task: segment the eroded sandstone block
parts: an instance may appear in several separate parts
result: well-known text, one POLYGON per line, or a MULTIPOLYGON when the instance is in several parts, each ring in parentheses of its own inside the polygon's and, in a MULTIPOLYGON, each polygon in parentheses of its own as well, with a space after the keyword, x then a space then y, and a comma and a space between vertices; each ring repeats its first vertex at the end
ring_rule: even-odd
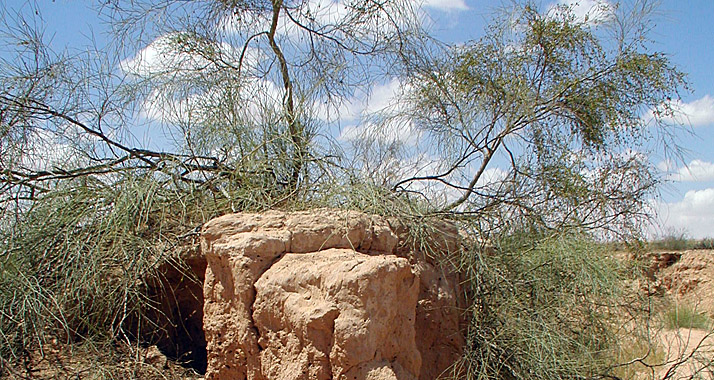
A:
POLYGON ((202 250, 207 262, 204 286, 204 327, 208 353, 206 379, 400 379, 434 379, 460 356, 462 344, 458 278, 422 256, 397 248, 399 239, 386 220, 360 213, 330 210, 292 213, 234 214, 215 219, 205 225, 202 234, 202 250))
POLYGON ((366 255, 350 249, 328 249, 313 253, 288 254, 262 275, 255 285, 257 293, 253 309, 254 323, 258 330, 262 373, 269 379, 364 379, 369 372, 381 368, 393 375, 379 379, 417 379, 421 368, 421 356, 416 347, 414 326, 418 289, 418 280, 411 271, 408 260, 391 255, 366 255))

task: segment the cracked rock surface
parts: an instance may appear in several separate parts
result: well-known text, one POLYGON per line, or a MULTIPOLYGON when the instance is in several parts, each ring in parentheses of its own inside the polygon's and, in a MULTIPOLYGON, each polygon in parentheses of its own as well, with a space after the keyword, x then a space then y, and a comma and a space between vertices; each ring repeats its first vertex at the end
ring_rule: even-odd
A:
POLYGON ((270 212, 259 214, 232 214, 212 220, 203 227, 201 248, 207 262, 204 290, 204 328, 208 351, 206 379, 332 379, 411 380, 434 379, 460 357, 462 345, 458 278, 418 254, 412 254, 397 246, 401 239, 386 220, 356 212, 317 210, 297 213, 270 212))

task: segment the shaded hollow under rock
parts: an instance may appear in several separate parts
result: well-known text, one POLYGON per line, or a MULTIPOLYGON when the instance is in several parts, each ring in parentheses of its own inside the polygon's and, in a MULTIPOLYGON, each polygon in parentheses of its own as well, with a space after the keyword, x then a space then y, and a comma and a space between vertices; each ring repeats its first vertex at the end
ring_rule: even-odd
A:
POLYGON ((182 263, 165 263, 158 270, 158 276, 147 283, 147 295, 154 306, 147 311, 139 330, 139 341, 145 344, 155 344, 168 359, 173 360, 185 367, 191 368, 201 374, 205 373, 207 362, 206 340, 203 329, 203 282, 205 277, 206 259, 200 255, 198 245, 193 245, 185 248, 181 255, 182 263))

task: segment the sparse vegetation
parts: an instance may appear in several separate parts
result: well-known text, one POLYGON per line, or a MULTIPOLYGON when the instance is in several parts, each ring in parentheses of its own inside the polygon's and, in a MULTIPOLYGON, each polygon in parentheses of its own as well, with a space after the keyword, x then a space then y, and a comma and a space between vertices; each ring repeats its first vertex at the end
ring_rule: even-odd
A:
POLYGON ((685 233, 681 232, 670 232, 660 239, 656 239, 648 243, 648 249, 652 251, 682 251, 693 248, 693 240, 689 239, 685 233))
POLYGON ((705 315, 701 313, 695 308, 689 305, 684 305, 675 303, 665 311, 663 316, 665 327, 669 329, 676 329, 680 328, 691 329, 699 329, 706 330, 712 327, 710 319, 705 315))
POLYGON ((714 238, 705 238, 703 239, 695 240, 691 245, 691 249, 700 250, 714 250, 714 238))
POLYGON ((645 327, 645 328, 633 326, 632 328, 624 330, 618 338, 618 343, 614 360, 615 363, 629 363, 626 365, 617 366, 612 369, 612 373, 616 378, 623 379, 653 378, 653 368, 656 368, 667 361, 667 348, 662 346, 659 342, 653 339, 653 332, 645 327))
POLYGON ((669 234, 662 238, 652 240, 646 244, 646 249, 650 251, 673 251, 677 252, 689 250, 714 250, 714 239, 710 238, 698 239, 692 239, 682 232, 677 234, 669 234))

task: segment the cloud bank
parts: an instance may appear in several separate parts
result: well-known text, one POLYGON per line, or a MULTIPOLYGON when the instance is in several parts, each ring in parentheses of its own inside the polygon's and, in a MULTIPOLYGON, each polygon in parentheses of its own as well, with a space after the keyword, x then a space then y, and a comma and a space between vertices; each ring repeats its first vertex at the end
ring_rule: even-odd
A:
POLYGON ((666 230, 685 232, 689 237, 697 239, 709 237, 714 237, 714 187, 701 190, 692 190, 687 192, 681 201, 677 202, 667 203, 661 202, 656 205, 659 220, 666 230))
POLYGON ((678 114, 672 117, 665 118, 665 121, 673 122, 677 124, 690 125, 694 127, 699 127, 714 124, 714 98, 709 95, 704 95, 706 96, 688 103, 684 103, 680 101, 672 102, 671 107, 678 114))
POLYGON ((434 9, 442 11, 463 11, 469 9, 464 0, 425 0, 422 5, 425 7, 434 9))
MULTIPOLYGON (((575 17, 576 21, 591 24, 597 24, 608 20, 612 15, 615 9, 614 5, 606 0, 560 0, 550 6, 551 9, 555 9, 559 6, 564 6, 569 8, 575 17)), ((559 14, 560 12, 556 10, 555 14, 559 14)))
POLYGON ((697 159, 690 162, 687 166, 671 170, 668 176, 670 180, 681 182, 703 182, 714 181, 714 163, 709 162, 697 159))

